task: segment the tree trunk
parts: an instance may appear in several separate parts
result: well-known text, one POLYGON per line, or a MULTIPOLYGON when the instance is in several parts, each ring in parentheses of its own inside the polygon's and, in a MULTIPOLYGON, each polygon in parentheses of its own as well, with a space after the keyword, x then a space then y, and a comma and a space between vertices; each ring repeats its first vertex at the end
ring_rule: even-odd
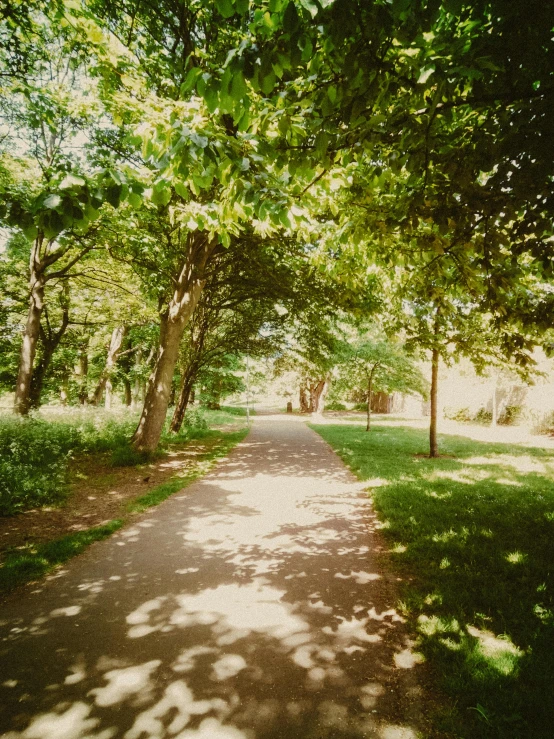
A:
POLYGON ((86 405, 88 401, 87 378, 88 380, 88 341, 82 345, 79 354, 79 374, 80 376, 79 401, 81 405, 86 405))
POLYGON ((185 372, 183 382, 179 396, 170 425, 170 429, 172 433, 177 433, 180 431, 189 402, 191 397, 195 373, 189 369, 189 370, 185 372))
POLYGON ((159 442, 166 416, 169 400, 174 369, 178 358, 180 342, 184 332, 185 324, 184 317, 172 322, 168 316, 164 316, 161 321, 160 344, 156 365, 149 379, 144 405, 140 420, 132 440, 133 444, 137 450, 151 452, 155 450, 159 442))
POLYGON ((438 377, 440 354, 438 348, 434 348, 432 352, 432 373, 430 399, 430 457, 434 458, 438 457, 437 429, 438 377))
POLYGON ((494 378, 494 383, 492 393, 492 411, 491 426, 496 428, 498 420, 497 397, 497 379, 496 374, 494 378))
POLYGON ((320 380, 310 386, 310 400, 311 412, 318 415, 323 414, 325 399, 329 386, 329 378, 327 377, 320 380))
POLYGON ((307 398, 307 389, 305 383, 301 383, 299 391, 299 399, 300 409, 301 413, 308 413, 310 410, 310 405, 307 398))
POLYGON ((101 401, 106 390, 106 408, 111 408, 111 393, 112 387, 111 378, 124 339, 128 331, 128 326, 121 326, 113 329, 107 356, 106 363, 92 397, 90 401, 92 405, 98 406, 101 401))
POLYGON ((42 244, 40 236, 36 240, 31 254, 30 267, 31 274, 30 279, 30 289, 29 306, 26 323, 21 346, 17 379, 15 391, 14 412, 20 415, 27 415, 31 407, 31 387, 34 363, 36 354, 37 344, 40 334, 40 323, 44 305, 45 276, 43 271, 37 270, 38 255, 42 244))
POLYGON ((124 390, 124 403, 126 407, 130 407, 132 404, 132 389, 131 384, 127 376, 123 378, 124 390))
POLYGON ((179 346, 186 326, 192 315, 200 297, 204 284, 204 273, 207 262, 216 245, 215 241, 210 241, 207 235, 199 232, 189 234, 187 257, 177 281, 176 289, 167 309, 161 316, 159 349, 154 369, 150 377, 143 409, 139 423, 132 439, 133 446, 140 451, 153 452, 158 445, 167 412, 172 380, 179 352, 179 346))
POLYGON ((372 390, 372 386, 373 372, 371 372, 368 382, 367 408, 367 412, 366 431, 370 431, 371 421, 371 412, 372 390))
POLYGON ((67 405, 69 394, 69 376, 68 372, 64 372, 61 383, 60 394, 60 399, 63 406, 67 405))

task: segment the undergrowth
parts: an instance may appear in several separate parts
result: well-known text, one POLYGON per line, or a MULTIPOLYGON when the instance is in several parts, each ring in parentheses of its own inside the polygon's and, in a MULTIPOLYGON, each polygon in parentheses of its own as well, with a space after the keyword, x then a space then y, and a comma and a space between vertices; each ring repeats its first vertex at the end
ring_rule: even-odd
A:
POLYGON ((184 472, 157 486, 128 504, 126 514, 104 525, 77 532, 43 544, 29 544, 22 548, 15 549, 6 553, 0 567, 0 592, 7 592, 24 583, 38 579, 58 565, 80 553, 93 542, 106 538, 125 524, 129 515, 142 512, 160 503, 171 495, 181 490, 208 472, 219 459, 226 456, 232 448, 246 436, 249 429, 245 428, 234 432, 219 432, 204 430, 204 438, 209 438, 210 442, 205 451, 199 454, 184 472))

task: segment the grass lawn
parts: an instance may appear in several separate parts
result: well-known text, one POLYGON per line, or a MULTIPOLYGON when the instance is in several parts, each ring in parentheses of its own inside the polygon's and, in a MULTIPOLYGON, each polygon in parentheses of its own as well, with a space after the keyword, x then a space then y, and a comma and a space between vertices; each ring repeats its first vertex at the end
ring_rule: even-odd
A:
POLYGON ((441 454, 453 456, 432 460, 417 455, 428 450, 428 431, 376 424, 368 434, 360 425, 314 425, 314 429, 329 442, 360 479, 366 480, 390 548, 390 557, 403 582, 400 606, 419 633, 419 646, 446 697, 443 710, 435 718, 438 734, 473 739, 551 739, 554 735, 554 450, 495 443, 478 442, 459 436, 440 436, 441 454))

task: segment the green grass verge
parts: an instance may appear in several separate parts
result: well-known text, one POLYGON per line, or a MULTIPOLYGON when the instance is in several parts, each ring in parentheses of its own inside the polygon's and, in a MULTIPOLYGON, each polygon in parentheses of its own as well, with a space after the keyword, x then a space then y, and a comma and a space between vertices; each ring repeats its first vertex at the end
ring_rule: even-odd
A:
POLYGON ((235 432, 218 433, 213 431, 206 434, 204 438, 211 437, 215 439, 214 445, 198 457, 193 469, 181 476, 177 476, 159 485, 129 504, 128 510, 132 512, 140 512, 158 504, 174 493, 182 489, 207 473, 214 465, 218 459, 225 457, 234 446, 245 438, 249 430, 245 428, 235 432))
POLYGON ((361 479, 370 481, 369 490, 390 546, 390 556, 403 581, 401 607, 419 632, 419 649, 425 656, 445 696, 444 709, 435 718, 438 735, 475 739, 547 739, 554 733, 554 451, 497 443, 482 443, 458 436, 441 435, 441 453, 453 456, 432 460, 417 455, 427 451, 427 431, 376 424, 370 433, 355 425, 313 426, 361 479))
MULTIPOLYGON (((39 579, 56 567, 82 552, 92 543, 106 538, 126 524, 127 517, 113 520, 104 525, 77 532, 43 544, 30 544, 24 549, 19 549, 8 552, 0 566, 0 593, 5 593, 24 583, 39 579)), ((233 432, 206 431, 201 438, 212 438, 214 443, 202 454, 197 459, 192 469, 182 476, 177 476, 159 485, 127 505, 129 513, 137 513, 157 505, 174 493, 182 489, 207 473, 215 464, 217 460, 227 455, 234 446, 246 436, 248 428, 233 432)))
POLYGON ((106 538, 123 526, 123 519, 115 519, 104 525, 77 532, 44 544, 30 545, 23 550, 19 549, 8 553, 0 568, 0 592, 6 592, 26 582, 38 579, 46 574, 55 567, 80 553, 92 543, 106 538))

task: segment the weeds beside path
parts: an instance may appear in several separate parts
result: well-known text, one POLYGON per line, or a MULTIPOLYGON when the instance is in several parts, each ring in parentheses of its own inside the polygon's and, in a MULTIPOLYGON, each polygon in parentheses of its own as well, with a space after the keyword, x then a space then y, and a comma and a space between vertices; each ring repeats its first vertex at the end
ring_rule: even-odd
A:
POLYGON ((447 456, 433 461, 418 455, 428 447, 426 430, 377 424, 369 434, 355 425, 329 425, 313 426, 362 480, 366 480, 390 548, 392 562, 404 581, 403 610, 419 633, 419 645, 449 700, 436 720, 439 734, 466 738, 539 739, 551 738, 554 716, 554 449, 509 444, 480 442, 459 436, 441 436, 441 452, 447 456))
POLYGON ((0 517, 0 595, 26 582, 35 580, 82 551, 93 542, 105 538, 123 526, 131 516, 157 504, 203 475, 222 457, 226 456, 233 447, 246 436, 248 429, 243 426, 229 431, 215 430, 205 432, 200 439, 173 445, 161 459, 134 467, 116 468, 110 465, 110 454, 94 454, 75 460, 71 472, 71 492, 62 506, 31 510, 13 517, 0 517))

